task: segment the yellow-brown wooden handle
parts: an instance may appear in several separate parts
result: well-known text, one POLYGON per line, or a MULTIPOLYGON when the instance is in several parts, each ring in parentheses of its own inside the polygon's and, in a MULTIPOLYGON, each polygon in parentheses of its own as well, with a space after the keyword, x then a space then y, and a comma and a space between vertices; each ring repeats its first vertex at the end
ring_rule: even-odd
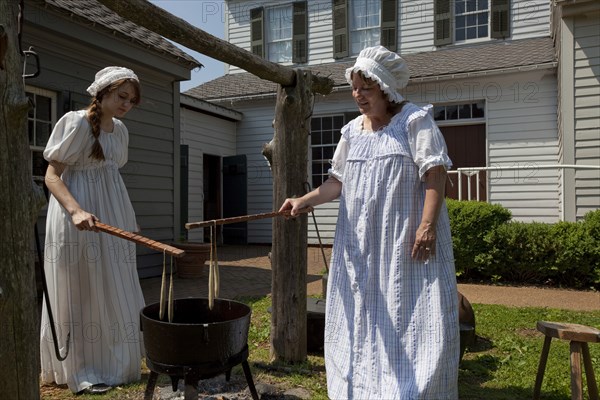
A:
POLYGON ((159 251, 164 252, 177 258, 181 257, 185 254, 184 250, 162 243, 134 233, 99 222, 95 222, 95 226, 101 231, 113 235, 159 251))

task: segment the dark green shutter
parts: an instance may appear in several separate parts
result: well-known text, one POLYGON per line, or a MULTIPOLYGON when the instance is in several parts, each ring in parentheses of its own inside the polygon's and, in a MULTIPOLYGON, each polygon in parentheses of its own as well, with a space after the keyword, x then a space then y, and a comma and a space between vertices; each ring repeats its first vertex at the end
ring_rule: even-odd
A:
POLYGON ((451 8, 451 0, 434 0, 434 45, 439 46, 450 44, 452 43, 452 21, 453 15, 451 8))
POLYGON ((491 0, 490 14, 491 38, 504 39, 510 36, 510 24, 509 20, 510 14, 510 0, 491 0))
POLYGON ((347 0, 333 0, 333 42, 334 53, 333 55, 335 59, 348 57, 349 53, 348 44, 349 39, 348 28, 348 7, 347 0))
POLYGON ((250 10, 251 36, 251 52, 254 54, 264 58, 264 31, 263 26, 264 16, 263 18, 264 11, 262 7, 250 10))
POLYGON ((397 14, 398 12, 396 0, 381 0, 381 45, 392 51, 397 51, 397 14))
POLYGON ((307 63, 307 33, 308 29, 307 6, 307 1, 293 2, 293 18, 292 59, 293 63, 307 63))

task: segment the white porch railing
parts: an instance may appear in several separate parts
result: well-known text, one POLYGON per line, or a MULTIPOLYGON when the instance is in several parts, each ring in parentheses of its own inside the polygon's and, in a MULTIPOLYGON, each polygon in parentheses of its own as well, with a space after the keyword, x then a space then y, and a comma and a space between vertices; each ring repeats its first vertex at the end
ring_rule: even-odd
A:
MULTIPOLYGON (((450 175, 457 175, 458 187, 458 200, 463 200, 462 191, 463 180, 462 177, 464 174, 467 178, 467 200, 473 200, 472 191, 472 185, 473 177, 475 177, 476 196, 476 200, 480 202, 481 196, 480 189, 481 185, 480 178, 480 172, 485 171, 522 170, 561 169, 559 170, 569 169, 583 169, 600 170, 600 166, 584 165, 575 165, 559 164, 543 165, 524 164, 522 165, 500 166, 480 167, 467 167, 459 168, 455 170, 451 170, 447 172, 450 175)), ((485 187, 488 188, 487 181, 485 187)), ((488 197, 486 193, 486 200, 488 197)), ((486 179, 488 178, 486 173, 486 179)))

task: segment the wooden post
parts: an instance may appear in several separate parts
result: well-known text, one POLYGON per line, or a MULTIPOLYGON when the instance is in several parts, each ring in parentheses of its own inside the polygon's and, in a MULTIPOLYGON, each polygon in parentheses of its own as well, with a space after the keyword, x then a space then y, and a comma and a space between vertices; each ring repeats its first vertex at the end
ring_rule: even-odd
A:
MULTIPOLYGON (((273 220, 273 233, 271 258, 272 268, 272 311, 271 334, 271 359, 277 361, 300 362, 305 360, 307 352, 306 339, 306 297, 307 251, 307 215, 303 214, 295 219, 277 218, 273 220)), ((292 86, 280 86, 278 90, 274 124, 275 132, 273 141, 267 146, 272 154, 272 168, 274 184, 273 195, 273 207, 277 210, 287 197, 303 195, 307 175, 309 124, 312 111, 313 95, 307 82, 311 80, 310 72, 296 69, 296 84, 292 86)))
POLYGON ((0 214, 2 218, 0 225, 0 307, 0 386, 3 399, 39 399, 39 329, 35 277, 33 266, 32 245, 35 218, 39 209, 41 191, 35 192, 30 169, 30 154, 27 132, 27 113, 29 107, 21 75, 22 61, 18 43, 18 27, 19 1, 0 1, 0 214))

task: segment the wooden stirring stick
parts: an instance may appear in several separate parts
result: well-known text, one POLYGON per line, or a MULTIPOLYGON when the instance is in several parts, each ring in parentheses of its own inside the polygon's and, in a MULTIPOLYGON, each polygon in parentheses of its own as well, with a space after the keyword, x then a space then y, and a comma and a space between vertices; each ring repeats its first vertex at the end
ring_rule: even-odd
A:
POLYGON ((152 249, 164 252, 177 258, 182 257, 185 253, 185 251, 169 245, 162 243, 134 233, 130 232, 99 222, 94 222, 97 229, 101 231, 136 243, 152 249))
MULTIPOLYGON (((191 229, 207 227, 216 225, 220 225, 236 223, 281 216, 290 216, 291 212, 290 210, 284 210, 286 211, 256 214, 250 215, 219 219, 207 221, 185 223, 185 228, 189 230, 191 229)), ((308 213, 314 210, 311 206, 298 210, 299 213, 308 213)))

